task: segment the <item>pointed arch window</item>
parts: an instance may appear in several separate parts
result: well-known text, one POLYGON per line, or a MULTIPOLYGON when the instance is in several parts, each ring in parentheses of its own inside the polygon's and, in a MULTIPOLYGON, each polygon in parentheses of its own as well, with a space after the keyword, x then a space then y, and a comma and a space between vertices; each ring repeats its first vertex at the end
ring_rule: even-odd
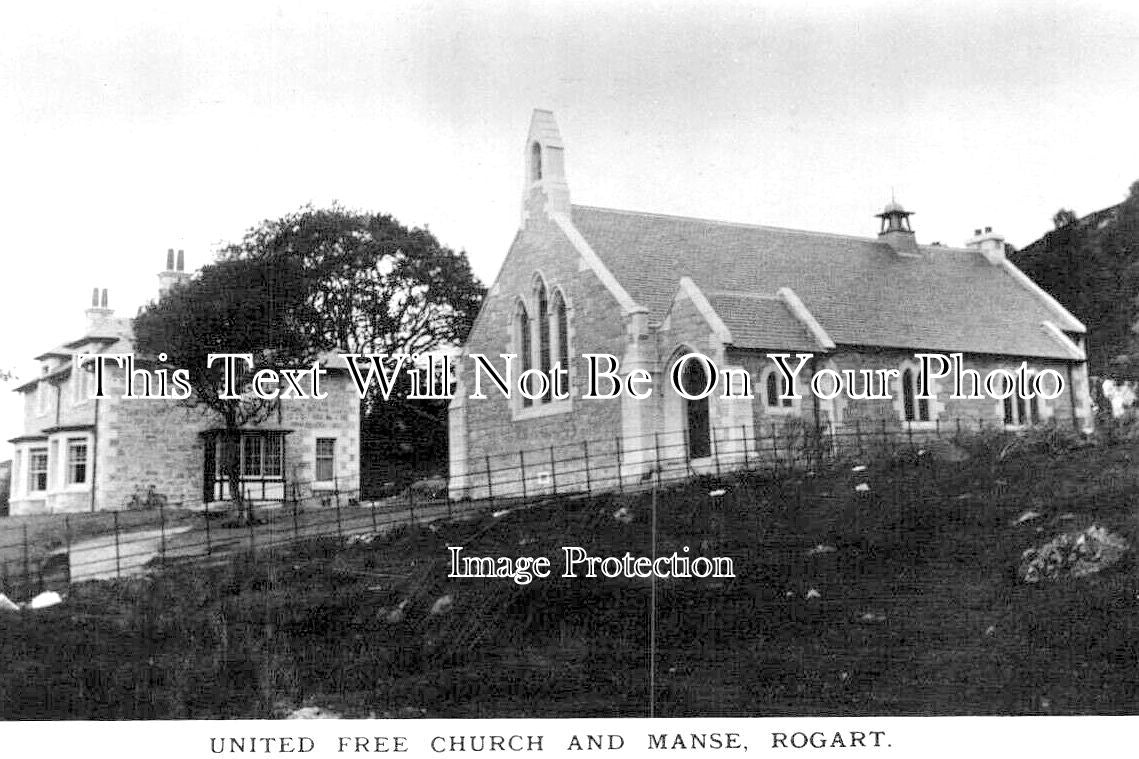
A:
MULTIPOLYGON (((564 296, 560 290, 555 290, 552 309, 553 319, 553 327, 552 340, 554 347, 555 362, 560 368, 559 376, 566 378, 568 386, 568 373, 570 364, 569 357, 569 334, 567 309, 564 296)), ((566 386, 559 388, 564 393, 570 389, 566 386)))
MULTIPOLYGON (((538 367, 542 374, 548 376, 551 368, 551 346, 550 313, 548 294, 544 281, 539 279, 537 285, 536 301, 538 310, 537 341, 538 367)), ((553 398, 550 391, 542 399, 542 403, 548 403, 553 398)))
POLYGON ((764 384, 764 397, 765 405, 770 409, 789 409, 793 407, 793 399, 783 397, 787 388, 787 383, 779 374, 776 370, 768 370, 764 384))
MULTIPOLYGON (((517 305, 515 315, 515 338, 521 365, 520 374, 532 368, 532 345, 530 319, 525 305, 520 301, 517 305)), ((530 407, 534 401, 522 395, 522 407, 530 407)))

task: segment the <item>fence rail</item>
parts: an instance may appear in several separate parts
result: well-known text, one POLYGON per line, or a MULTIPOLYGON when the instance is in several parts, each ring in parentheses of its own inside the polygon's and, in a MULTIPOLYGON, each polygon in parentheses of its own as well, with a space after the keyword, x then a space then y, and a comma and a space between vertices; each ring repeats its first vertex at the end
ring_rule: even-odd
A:
POLYGON ((541 448, 484 456, 468 463, 467 471, 452 476, 451 496, 433 497, 409 487, 402 495, 375 501, 362 501, 358 490, 314 490, 311 482, 289 482, 284 487, 284 500, 254 504, 252 521, 238 521, 233 513, 204 502, 153 500, 151 510, 111 512, 102 512, 38 517, 30 530, 28 520, 14 517, 0 539, 0 592, 15 600, 26 600, 46 589, 62 589, 77 581, 124 578, 168 563, 224 561, 236 554, 265 552, 311 539, 378 534, 398 526, 499 509, 552 496, 591 496, 605 492, 630 492, 703 476, 720 477, 729 473, 758 472, 776 479, 818 466, 838 457, 870 458, 920 450, 929 441, 998 427, 958 422, 948 425, 934 424, 890 430, 884 423, 871 430, 858 425, 842 430, 773 425, 767 436, 747 425, 711 430, 708 456, 690 458, 690 442, 684 433, 654 433, 637 438, 621 437, 552 444, 541 448))

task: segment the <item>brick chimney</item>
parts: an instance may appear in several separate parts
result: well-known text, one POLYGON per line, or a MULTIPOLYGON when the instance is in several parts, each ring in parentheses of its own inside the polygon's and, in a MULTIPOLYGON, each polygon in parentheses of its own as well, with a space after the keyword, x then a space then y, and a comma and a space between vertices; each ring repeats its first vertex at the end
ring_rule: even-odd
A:
POLYGON ((110 328, 111 318, 114 311, 108 307, 108 292, 105 288, 101 290, 97 287, 92 290, 91 306, 85 310, 87 322, 87 334, 94 334, 107 333, 110 328))
POLYGON ((179 249, 175 255, 175 249, 167 249, 166 269, 158 274, 159 282, 159 297, 163 296, 174 287, 184 282, 190 278, 190 274, 186 273, 184 269, 184 251, 179 249))
POLYGON ((996 265, 1005 260, 1005 241, 1003 236, 993 232, 992 227, 985 227, 982 229, 975 229, 973 237, 966 241, 966 247, 979 251, 989 263, 996 265))

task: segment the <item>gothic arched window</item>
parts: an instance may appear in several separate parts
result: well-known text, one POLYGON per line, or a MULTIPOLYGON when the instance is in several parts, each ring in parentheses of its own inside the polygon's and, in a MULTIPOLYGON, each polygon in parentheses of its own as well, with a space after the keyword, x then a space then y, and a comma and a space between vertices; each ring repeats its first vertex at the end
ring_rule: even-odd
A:
MULTIPOLYGON (((519 302, 516 309, 515 320, 515 332, 517 344, 517 349, 521 363, 520 374, 532 368, 532 346, 530 322, 526 307, 523 303, 519 302)), ((524 407, 532 405, 532 400, 523 396, 522 403, 524 407)))
MULTIPOLYGON (((548 377, 551 367, 550 314, 546 285, 540 278, 537 283, 536 301, 538 310, 537 321, 537 339, 538 369, 548 377)), ((541 401, 548 403, 551 399, 551 395, 548 391, 541 401)))
MULTIPOLYGON (((569 337, 567 308, 563 294, 560 290, 556 290, 554 295, 553 308, 554 331, 552 336, 556 360, 563 372, 559 375, 568 379, 568 375, 570 363, 569 356, 569 337)), ((561 388, 564 392, 568 392, 569 388, 568 386, 561 388)))

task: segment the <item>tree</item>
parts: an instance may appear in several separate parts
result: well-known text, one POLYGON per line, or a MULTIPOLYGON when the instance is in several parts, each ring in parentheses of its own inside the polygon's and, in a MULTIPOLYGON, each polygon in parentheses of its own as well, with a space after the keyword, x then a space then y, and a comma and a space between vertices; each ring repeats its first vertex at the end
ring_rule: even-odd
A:
POLYGON ((327 210, 305 207, 276 221, 266 221, 248 232, 242 242, 222 249, 224 259, 257 259, 287 255, 300 260, 309 282, 310 323, 304 325, 312 343, 359 353, 420 353, 445 344, 463 342, 479 309, 485 289, 472 274, 465 253, 457 253, 445 247, 426 229, 406 228, 389 215, 349 211, 335 205, 327 210))
POLYGON ((1095 377, 1121 379, 1139 379, 1139 335, 1136 330, 1139 317, 1139 181, 1131 185, 1128 199, 1078 220, 1069 209, 1062 209, 1053 216, 1054 229, 1016 255, 1015 261, 1025 272, 1085 324, 1088 330, 1087 349, 1089 372, 1095 377))
MULTIPOLYGON (((278 220, 265 221, 247 233, 240 243, 226 247, 221 254, 231 260, 255 260, 283 256, 300 261, 307 279, 307 321, 301 326, 312 345, 353 353, 418 354, 465 341, 486 291, 471 271, 466 254, 446 248, 426 229, 406 228, 390 215, 351 211, 335 205, 327 210, 305 207, 278 220)), ((388 460, 391 456, 440 456, 446 447, 446 403, 437 401, 408 401, 408 383, 400 382, 387 400, 369 395, 362 405, 362 439, 371 449, 366 459, 388 460)))
POLYGON ((247 393, 236 399, 224 396, 224 365, 219 361, 209 366, 209 354, 250 353, 255 361, 252 370, 238 361, 237 386, 244 388, 256 370, 267 368, 292 368, 312 363, 321 348, 310 340, 306 327, 314 317, 307 287, 309 283, 300 261, 281 254, 246 260, 226 260, 204 267, 194 278, 171 289, 158 300, 143 309, 134 322, 135 347, 140 356, 152 358, 165 354, 165 363, 186 370, 193 393, 184 403, 216 415, 222 426, 221 469, 240 520, 248 521, 253 517, 241 489, 239 465, 241 428, 264 421, 276 410, 277 401, 264 400, 247 393))
POLYGON ((1060 229, 1068 225, 1078 221, 1078 217, 1073 210, 1061 208, 1053 217, 1053 222, 1056 229, 1060 229))

